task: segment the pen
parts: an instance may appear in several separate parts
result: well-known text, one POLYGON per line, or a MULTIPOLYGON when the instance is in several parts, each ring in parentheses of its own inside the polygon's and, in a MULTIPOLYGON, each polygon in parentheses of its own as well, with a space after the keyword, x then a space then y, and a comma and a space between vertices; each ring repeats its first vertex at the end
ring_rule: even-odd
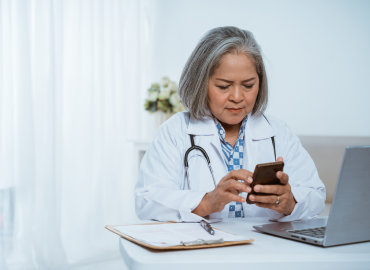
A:
POLYGON ((209 234, 214 235, 215 233, 211 226, 210 225, 210 224, 203 220, 202 221, 201 219, 200 224, 209 234))

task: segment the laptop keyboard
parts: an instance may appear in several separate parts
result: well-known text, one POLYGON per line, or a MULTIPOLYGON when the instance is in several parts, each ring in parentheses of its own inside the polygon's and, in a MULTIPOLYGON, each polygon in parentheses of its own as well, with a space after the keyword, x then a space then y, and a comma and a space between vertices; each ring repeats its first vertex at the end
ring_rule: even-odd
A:
POLYGON ((316 228, 312 228, 300 230, 291 230, 287 232, 289 232, 301 235, 313 237, 318 238, 324 238, 325 232, 326 227, 320 227, 316 228))

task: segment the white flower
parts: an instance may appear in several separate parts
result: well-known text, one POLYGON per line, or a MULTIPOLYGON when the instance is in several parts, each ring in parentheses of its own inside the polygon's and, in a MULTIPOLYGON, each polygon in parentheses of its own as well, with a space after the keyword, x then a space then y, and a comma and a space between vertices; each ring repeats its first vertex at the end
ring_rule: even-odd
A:
POLYGON ((169 101, 171 104, 171 105, 175 107, 179 102, 180 104, 180 100, 177 94, 178 93, 174 93, 170 96, 169 101))
POLYGON ((163 77, 162 79, 162 83, 161 81, 162 86, 166 87, 169 83, 170 81, 168 77, 163 77))
POLYGON ((156 91, 152 91, 154 92, 149 92, 149 95, 148 100, 153 102, 157 100, 158 96, 158 92, 156 91))
POLYGON ((170 95, 171 90, 167 87, 163 87, 160 92, 159 97, 158 95, 159 99, 167 99, 171 96, 170 95))
POLYGON ((184 108, 182 103, 181 102, 179 103, 175 106, 174 105, 173 111, 174 113, 179 112, 180 112, 184 111, 184 108))
POLYGON ((168 83, 168 87, 172 90, 170 91, 177 91, 178 87, 176 82, 172 81, 168 83))

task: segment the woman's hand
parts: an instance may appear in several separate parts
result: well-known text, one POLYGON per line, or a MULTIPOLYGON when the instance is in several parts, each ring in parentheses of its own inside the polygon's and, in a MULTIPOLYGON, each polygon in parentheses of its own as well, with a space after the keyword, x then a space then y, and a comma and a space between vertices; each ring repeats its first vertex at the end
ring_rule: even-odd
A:
POLYGON ((203 217, 216 212, 220 212, 224 209, 225 205, 233 201, 239 202, 241 203, 245 202, 245 198, 237 195, 242 192, 247 192, 247 193, 251 191, 250 185, 252 182, 252 177, 253 173, 243 169, 239 170, 233 170, 223 177, 214 190, 206 194, 203 198, 200 204, 191 212, 203 217), (245 182, 240 182, 236 180, 242 180, 245 182))
MULTIPOLYGON (((295 207, 296 201, 291 191, 291 187, 289 183, 289 176, 280 170, 276 175, 282 185, 256 185, 253 190, 260 193, 275 194, 273 195, 261 195, 263 196, 255 195, 250 195, 249 198, 252 201, 257 202, 256 204, 258 207, 267 208, 274 210, 279 213, 282 213, 286 215, 290 215, 295 207), (275 204, 277 203, 279 196, 279 204, 275 204)), ((283 161, 283 157, 279 157, 276 161, 283 161)))

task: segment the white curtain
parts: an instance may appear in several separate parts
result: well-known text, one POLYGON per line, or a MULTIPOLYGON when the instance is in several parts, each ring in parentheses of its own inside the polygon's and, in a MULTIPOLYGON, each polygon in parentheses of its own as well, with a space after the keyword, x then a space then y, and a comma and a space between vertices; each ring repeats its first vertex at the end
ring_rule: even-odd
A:
POLYGON ((128 140, 141 137, 143 113, 143 96, 148 85, 146 71, 150 33, 150 2, 143 0, 0 0, 0 238, 0 269, 67 269, 73 265, 119 256, 117 237, 103 228, 108 224, 119 224, 136 218, 134 213, 133 190, 136 181, 131 147, 128 140))

